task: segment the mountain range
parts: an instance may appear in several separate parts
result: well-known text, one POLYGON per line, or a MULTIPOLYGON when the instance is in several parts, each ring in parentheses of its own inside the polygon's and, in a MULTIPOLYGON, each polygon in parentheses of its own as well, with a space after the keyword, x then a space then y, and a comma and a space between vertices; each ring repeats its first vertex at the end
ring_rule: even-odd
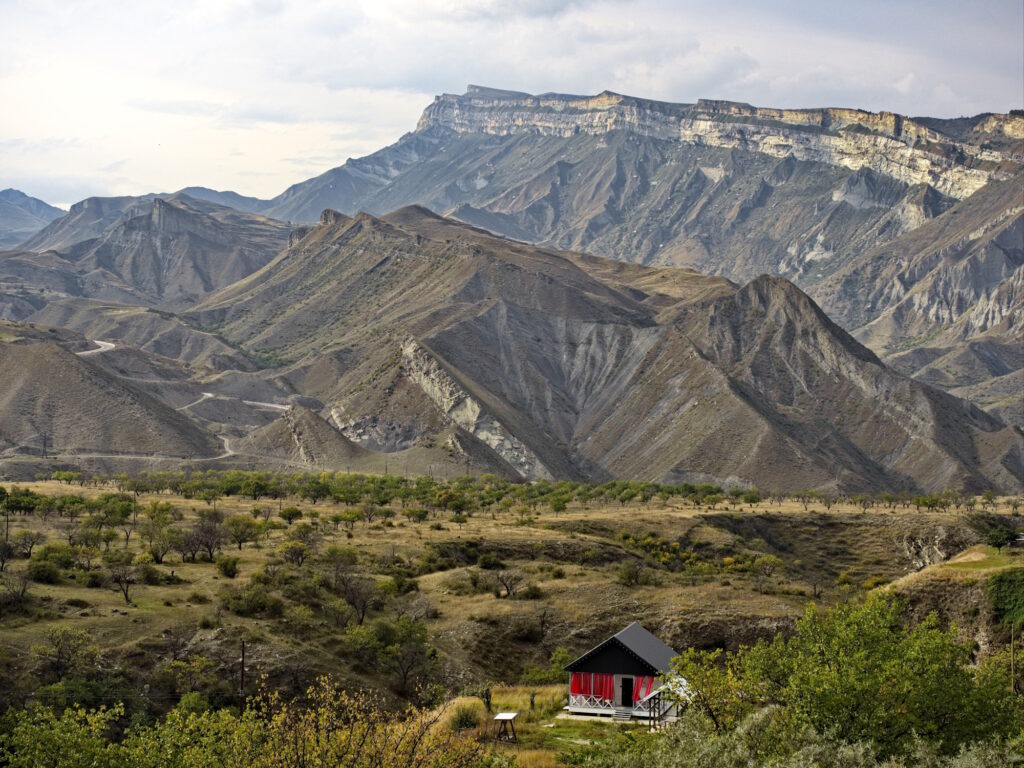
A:
POLYGON ((51 221, 63 215, 65 211, 15 189, 8 188, 0 191, 0 248, 12 247, 29 237, 51 221))
MULTIPOLYGON (((133 461, 277 462, 282 466, 489 470, 515 477, 710 479, 769 488, 837 487, 847 489, 1021 488, 1024 372, 1024 114, 940 120, 841 109, 773 110, 726 102, 668 104, 605 93, 590 97, 520 94, 471 86, 466 94, 440 96, 398 143, 263 200, 194 187, 175 194, 85 200, 0 255, 0 315, 10 320, 0 355, 24 354, 22 347, 45 345, 53 366, 62 354, 123 384, 106 388, 175 436, 164 451, 119 437, 117 453, 133 461), (98 338, 116 349, 82 356, 98 338)), ((0 438, 7 441, 5 471, 36 461, 28 430, 53 386, 71 398, 81 383, 38 381, 39 403, 13 398, 0 407, 0 438)), ((99 452, 69 433, 56 451, 67 461, 99 452)))

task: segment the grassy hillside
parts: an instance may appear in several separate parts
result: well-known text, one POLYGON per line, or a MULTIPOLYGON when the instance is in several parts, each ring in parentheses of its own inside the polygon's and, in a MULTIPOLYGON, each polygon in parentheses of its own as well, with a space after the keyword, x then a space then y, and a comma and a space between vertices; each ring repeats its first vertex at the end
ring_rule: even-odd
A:
MULTIPOLYGON (((993 530, 1020 530, 1014 500, 971 501, 928 510, 929 499, 874 501, 863 497, 826 501, 810 496, 765 501, 708 494, 696 501, 680 496, 604 500, 584 486, 573 496, 530 500, 522 489, 497 480, 440 482, 428 506, 411 499, 345 504, 348 476, 333 477, 336 498, 251 498, 252 486, 218 497, 185 485, 178 493, 133 492, 132 481, 78 485, 72 477, 21 486, 55 500, 29 514, 10 513, 10 542, 16 546, 39 533, 31 558, 16 555, 5 564, 6 600, 1 608, 0 681, 17 702, 79 696, 91 705, 124 696, 140 714, 165 711, 191 692, 218 706, 239 702, 241 642, 246 648, 246 695, 255 693, 262 683, 295 693, 319 674, 330 674, 347 685, 429 703, 443 694, 476 691, 487 685, 518 686, 516 709, 537 691, 539 714, 525 722, 527 743, 540 750, 533 765, 548 765, 560 739, 587 738, 555 717, 562 701, 560 665, 637 619, 676 648, 733 648, 791 629, 807 604, 837 605, 888 583, 906 594, 905 583, 928 579, 935 594, 933 574, 973 570, 972 554, 935 566, 967 548, 981 546, 993 530), (146 562, 151 521, 166 513, 170 528, 187 532, 204 518, 253 522, 258 540, 222 541, 213 561, 169 551, 160 563, 146 562), (55 629, 84 630, 106 682, 74 690, 45 663, 55 629), (112 579, 121 553, 135 563, 127 600, 112 579), (388 648, 398 646, 419 652, 406 679, 388 648), (348 600, 347 581, 369 587, 361 623, 358 599, 348 600), (18 575, 32 573, 23 602, 12 599, 18 575), (232 577, 225 558, 238 558, 232 577), (124 505, 119 523, 109 510, 124 505)), ((1001 567, 1024 565, 1020 551, 1007 549, 993 556, 1001 567)), ((990 648, 1001 639, 990 631, 990 648)))

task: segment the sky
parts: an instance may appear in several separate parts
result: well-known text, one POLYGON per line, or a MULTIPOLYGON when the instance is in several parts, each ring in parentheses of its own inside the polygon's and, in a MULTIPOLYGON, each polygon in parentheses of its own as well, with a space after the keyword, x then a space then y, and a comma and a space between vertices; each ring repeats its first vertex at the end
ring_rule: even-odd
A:
POLYGON ((14 187, 63 207, 92 195, 133 195, 199 185, 262 197, 274 197, 290 185, 388 145, 410 130, 436 93, 461 93, 469 83, 529 92, 596 93, 605 90, 680 103, 715 97, 777 107, 845 106, 943 118, 1024 107, 1024 4, 1019 0, 845 2, 737 0, 698 2, 655 0, 360 0, 325 2, 321 0, 129 0, 0 0, 0 188, 14 187))

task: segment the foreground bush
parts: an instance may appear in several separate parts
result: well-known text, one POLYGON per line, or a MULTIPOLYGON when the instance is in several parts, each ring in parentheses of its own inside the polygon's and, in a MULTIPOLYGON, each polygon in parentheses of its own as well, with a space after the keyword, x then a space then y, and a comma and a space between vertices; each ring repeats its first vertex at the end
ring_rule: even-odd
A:
POLYGON ((823 736, 810 728, 792 732, 785 712, 777 707, 769 707, 746 716, 732 730, 720 733, 710 718, 696 709, 687 711, 678 723, 659 734, 623 737, 615 748, 606 746, 585 748, 561 757, 566 764, 591 768, 743 768, 918 768, 1019 768, 1024 765, 1024 754, 1021 742, 1011 743, 996 739, 968 745, 949 757, 939 754, 935 746, 922 740, 915 741, 906 756, 881 758, 870 742, 845 742, 833 736, 823 736), (785 745, 785 754, 778 754, 779 747, 785 745))
POLYGON ((890 596, 877 593, 860 604, 846 604, 824 612, 811 605, 791 637, 764 641, 733 655, 691 649, 674 661, 675 671, 688 682, 691 707, 707 718, 717 735, 730 734, 758 708, 773 707, 780 713, 773 720, 777 732, 770 742, 778 750, 785 750, 785 741, 807 731, 830 734, 846 744, 866 743, 883 758, 910 754, 919 739, 933 745, 939 753, 952 756, 971 743, 1020 736, 1024 727, 1024 699, 1011 692, 1009 654, 995 654, 976 666, 970 644, 958 640, 955 630, 941 630, 934 615, 912 627, 903 623, 904 604, 890 596))
POLYGON ((0 738, 0 763, 15 768, 222 768, 290 768, 487 768, 500 763, 477 743, 455 734, 441 724, 441 713, 410 709, 402 713, 388 712, 367 696, 350 696, 321 679, 301 701, 282 702, 274 693, 251 703, 240 716, 225 710, 198 712, 191 708, 173 710, 161 724, 130 729, 120 742, 110 739, 123 715, 122 707, 89 711, 69 708, 59 715, 49 708, 39 707, 14 714, 10 733, 0 738))

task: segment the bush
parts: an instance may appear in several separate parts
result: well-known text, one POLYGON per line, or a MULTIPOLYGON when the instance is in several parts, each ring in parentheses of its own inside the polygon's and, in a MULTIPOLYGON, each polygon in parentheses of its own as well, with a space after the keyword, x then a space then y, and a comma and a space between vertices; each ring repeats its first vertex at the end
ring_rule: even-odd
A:
POLYGON ((227 588, 222 598, 222 604, 228 610, 240 616, 246 617, 263 616, 274 618, 278 618, 282 615, 284 607, 283 601, 261 585, 248 585, 241 588, 227 588))
POLYGON ((539 586, 535 584, 531 584, 514 594, 516 598, 524 600, 537 600, 543 598, 543 592, 539 586))
POLYGON ((43 560, 33 560, 28 564, 27 571, 29 578, 36 583, 45 584, 56 584, 60 582, 61 578, 61 572, 58 566, 51 562, 43 560))
POLYGON ((488 570, 500 570, 505 567, 504 563, 493 553, 485 553, 480 556, 478 560, 478 565, 481 569, 488 570))
POLYGON ((216 565, 220 573, 227 578, 232 579, 236 577, 238 573, 238 567, 240 560, 238 557, 226 556, 221 556, 216 559, 216 565))
POLYGON ((453 731, 459 732, 473 729, 479 726, 481 722, 481 717, 476 707, 466 704, 457 706, 454 711, 451 723, 451 727, 453 731))
POLYGON ((105 584, 105 579, 103 573, 99 571, 90 571, 85 576, 84 586, 88 588, 102 588, 105 584))
POLYGON ((164 584, 164 577, 160 570, 150 563, 144 563, 135 567, 135 570, 139 581, 147 585, 154 586, 164 584))
POLYGON ((75 553, 72 547, 66 544, 53 542, 44 545, 33 553, 32 560, 40 562, 48 562, 61 569, 69 569, 74 565, 75 559, 75 553))
POLYGON ((210 602, 210 598, 207 594, 196 591, 192 591, 188 596, 186 601, 197 604, 206 604, 210 602))

